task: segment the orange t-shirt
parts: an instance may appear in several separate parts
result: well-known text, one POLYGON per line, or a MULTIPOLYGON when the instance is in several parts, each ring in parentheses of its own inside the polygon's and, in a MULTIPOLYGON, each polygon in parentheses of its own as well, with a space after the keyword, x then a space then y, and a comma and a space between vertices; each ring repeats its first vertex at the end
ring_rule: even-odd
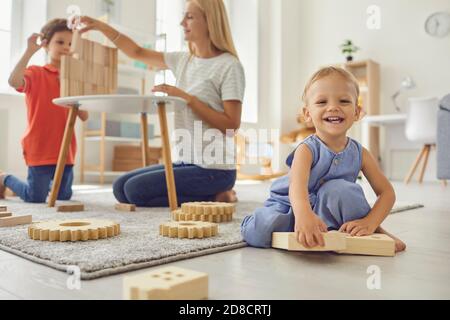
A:
MULTIPOLYGON (((53 65, 47 65, 43 67, 37 66, 31 66, 26 69, 25 74, 25 83, 23 87, 16 90, 26 94, 26 98, 28 126, 22 141, 23 153, 27 166, 33 166, 56 165, 69 113, 69 109, 52 104, 53 99, 60 97, 60 89, 59 72, 53 65)), ((66 164, 73 165, 76 152, 76 139, 74 134, 71 144, 68 155, 66 164)))

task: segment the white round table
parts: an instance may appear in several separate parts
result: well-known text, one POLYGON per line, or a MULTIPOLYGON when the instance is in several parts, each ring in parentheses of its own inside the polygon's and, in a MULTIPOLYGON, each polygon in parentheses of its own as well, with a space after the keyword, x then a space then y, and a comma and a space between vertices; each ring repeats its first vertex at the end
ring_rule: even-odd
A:
POLYGON ((166 113, 173 111, 177 108, 186 108, 186 101, 180 98, 174 97, 169 97, 134 95, 96 95, 92 96, 80 96, 59 98, 53 100, 53 104, 71 109, 67 121, 56 170, 49 201, 49 207, 54 207, 59 190, 70 145, 74 131, 78 110, 97 112, 133 114, 141 114, 143 156, 144 160, 144 166, 148 165, 149 161, 148 150, 148 137, 147 114, 158 114, 160 123, 163 148, 163 155, 170 208, 173 211, 178 208, 178 204, 172 163, 169 137, 166 113))

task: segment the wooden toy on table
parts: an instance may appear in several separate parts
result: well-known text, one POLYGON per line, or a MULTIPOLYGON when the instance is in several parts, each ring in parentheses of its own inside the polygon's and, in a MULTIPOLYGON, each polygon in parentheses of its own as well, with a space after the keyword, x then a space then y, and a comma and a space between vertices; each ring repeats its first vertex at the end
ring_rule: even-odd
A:
MULTIPOLYGON (((70 51, 72 56, 63 56, 61 59, 60 82, 60 97, 110 94, 117 92, 118 78, 118 49, 105 46, 95 42, 86 39, 82 39, 78 31, 74 31, 73 34, 71 50, 70 51)), ((62 143, 59 155, 57 168, 55 174, 49 200, 49 206, 54 207, 59 189, 70 145, 74 131, 78 110, 78 106, 73 106, 70 110, 62 143)))
POLYGON ((123 281, 124 299, 129 300, 197 300, 208 299, 208 275, 204 273, 176 267, 168 267, 134 276, 125 277, 123 281))

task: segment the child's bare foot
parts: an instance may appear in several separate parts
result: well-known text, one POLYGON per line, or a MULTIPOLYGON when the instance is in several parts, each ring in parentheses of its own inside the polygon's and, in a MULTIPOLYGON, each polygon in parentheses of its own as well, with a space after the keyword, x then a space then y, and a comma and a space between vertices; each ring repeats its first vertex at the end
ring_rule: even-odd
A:
POLYGON ((391 234, 381 227, 379 227, 376 231, 376 232, 388 235, 390 237, 395 240, 395 249, 396 253, 401 252, 406 250, 406 244, 398 238, 391 234))
POLYGON ((215 198, 215 202, 231 203, 235 203, 238 202, 238 199, 234 190, 231 190, 227 191, 217 194, 215 198))
POLYGON ((0 171, 0 199, 5 199, 5 194, 6 188, 4 184, 4 180, 6 176, 6 174, 4 172, 0 171))

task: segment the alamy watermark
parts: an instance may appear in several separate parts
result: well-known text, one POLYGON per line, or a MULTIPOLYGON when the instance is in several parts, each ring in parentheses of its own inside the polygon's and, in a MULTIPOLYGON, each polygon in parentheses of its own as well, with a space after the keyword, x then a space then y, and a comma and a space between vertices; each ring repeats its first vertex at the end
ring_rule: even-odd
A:
POLYGON ((173 159, 178 159, 187 163, 200 164, 211 166, 216 165, 234 165, 238 162, 241 165, 258 165, 261 158, 269 158, 273 160, 273 165, 278 167, 278 162, 280 131, 279 129, 240 129, 239 132, 232 130, 227 130, 225 134, 218 130, 210 128, 205 130, 202 121, 195 121, 191 129, 180 128, 173 131, 171 139, 175 148, 172 149, 172 155, 173 159))
POLYGON ((381 290, 381 270, 380 266, 372 265, 368 267, 367 272, 370 275, 367 280, 366 283, 368 290, 381 290))
POLYGON ((370 5, 367 9, 366 11, 368 16, 366 25, 369 30, 380 30, 381 28, 381 8, 377 5, 370 5))
POLYGON ((77 266, 69 266, 67 269, 67 274, 68 272, 69 276, 66 282, 67 288, 70 290, 81 290, 81 271, 79 267, 77 266))

